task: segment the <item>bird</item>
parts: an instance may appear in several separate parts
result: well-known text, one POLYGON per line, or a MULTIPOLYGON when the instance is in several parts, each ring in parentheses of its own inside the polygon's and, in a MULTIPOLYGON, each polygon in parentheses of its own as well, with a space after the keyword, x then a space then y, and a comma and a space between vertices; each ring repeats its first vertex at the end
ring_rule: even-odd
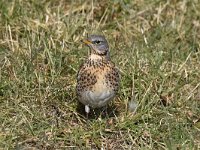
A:
POLYGON ((77 74, 77 80, 76 91, 78 99, 78 101, 85 105, 85 111, 88 119, 88 115, 90 111, 90 107, 93 109, 102 107, 107 106, 108 103, 115 97, 120 85, 120 74, 118 69, 115 65, 111 60, 110 55, 109 46, 107 41, 103 35, 91 35, 87 38, 81 41, 89 47, 89 53, 88 57, 80 67, 80 68, 77 74))

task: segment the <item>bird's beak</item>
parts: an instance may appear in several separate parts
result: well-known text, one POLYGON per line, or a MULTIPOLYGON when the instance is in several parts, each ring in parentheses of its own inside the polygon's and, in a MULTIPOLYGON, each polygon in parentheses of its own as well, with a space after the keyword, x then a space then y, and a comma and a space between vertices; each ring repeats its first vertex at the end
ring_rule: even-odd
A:
POLYGON ((93 43, 91 41, 87 40, 82 40, 82 42, 88 45, 91 45, 93 43))

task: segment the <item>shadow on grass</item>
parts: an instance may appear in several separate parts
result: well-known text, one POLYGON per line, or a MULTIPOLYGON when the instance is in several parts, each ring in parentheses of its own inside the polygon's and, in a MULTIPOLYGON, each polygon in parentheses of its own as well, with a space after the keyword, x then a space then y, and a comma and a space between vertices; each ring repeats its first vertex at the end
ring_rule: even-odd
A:
POLYGON ((76 110, 80 115, 86 119, 92 120, 94 119, 98 119, 100 116, 102 119, 114 117, 118 115, 119 113, 116 106, 112 105, 113 106, 109 105, 105 107, 100 108, 96 108, 94 109, 90 107, 90 111, 88 115, 88 119, 87 116, 87 115, 85 111, 85 107, 82 103, 78 102, 76 103, 78 103, 77 106, 76 110))

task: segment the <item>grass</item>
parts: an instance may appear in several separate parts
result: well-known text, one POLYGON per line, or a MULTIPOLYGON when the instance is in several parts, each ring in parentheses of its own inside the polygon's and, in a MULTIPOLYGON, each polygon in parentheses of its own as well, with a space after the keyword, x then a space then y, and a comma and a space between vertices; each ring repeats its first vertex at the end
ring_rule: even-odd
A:
POLYGON ((0 0, 0 125, 0 148, 5 149, 102 149, 199 149, 200 145, 200 60, 200 9, 199 0, 170 1, 154 0, 131 1, 127 0, 103 1, 71 1, 57 0, 43 1, 39 0, 29 1, 12 0, 14 1, 0 0), (79 66, 87 56, 88 50, 80 41, 85 35, 94 33, 104 34, 110 43, 112 61, 120 68, 121 76, 121 86, 118 95, 111 105, 116 110, 114 116, 108 118, 98 117, 86 121, 84 117, 77 109, 77 101, 75 92, 76 76, 79 66), (130 112, 128 104, 132 99, 137 105, 136 113, 130 112))

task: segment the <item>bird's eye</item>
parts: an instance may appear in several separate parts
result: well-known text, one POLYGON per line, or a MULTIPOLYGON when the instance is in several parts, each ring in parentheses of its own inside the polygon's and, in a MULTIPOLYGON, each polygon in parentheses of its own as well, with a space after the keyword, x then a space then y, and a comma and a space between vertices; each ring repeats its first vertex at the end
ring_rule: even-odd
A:
POLYGON ((92 43, 96 44, 100 44, 102 42, 98 40, 97 40, 92 43))

